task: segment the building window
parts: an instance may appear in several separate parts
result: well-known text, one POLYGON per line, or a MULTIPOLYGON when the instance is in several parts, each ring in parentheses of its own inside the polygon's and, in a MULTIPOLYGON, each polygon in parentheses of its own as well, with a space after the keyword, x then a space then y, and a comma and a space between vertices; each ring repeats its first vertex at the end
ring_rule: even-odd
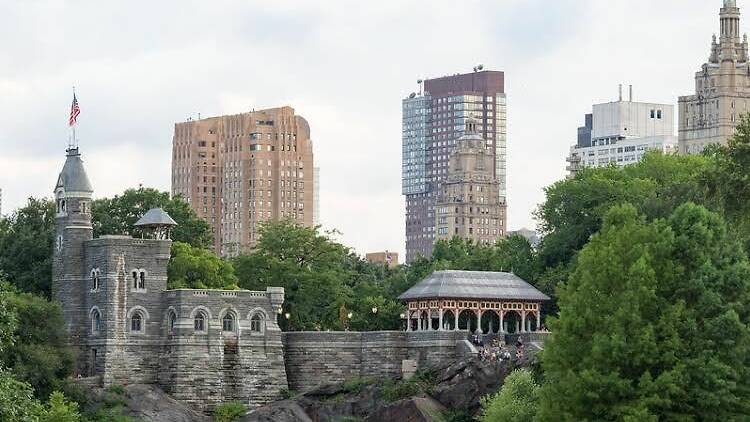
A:
POLYGON ((174 331, 175 326, 177 317, 174 311, 170 311, 168 319, 168 325, 169 333, 173 333, 174 331))
POLYGON ((100 281, 99 276, 100 270, 98 269, 94 269, 91 271, 92 283, 92 291, 98 291, 100 286, 100 281))
POLYGON ((261 326, 262 320, 260 315, 256 313, 251 319, 251 323, 250 325, 251 331, 256 332, 261 332, 261 326))
POLYGON ((222 330, 226 332, 233 332, 234 330, 234 318, 232 314, 228 312, 223 318, 222 321, 222 330))
POLYGON ((195 317, 194 322, 194 330, 197 331, 202 332, 206 331, 205 318, 205 316, 203 312, 199 312, 195 317))
POLYGON ((131 318, 131 325, 130 323, 131 332, 141 332, 143 329, 143 324, 142 317, 140 313, 141 312, 135 312, 131 318))
POLYGON ((140 272, 140 276, 138 282, 138 289, 145 289, 145 279, 146 275, 145 271, 141 270, 140 272))
POLYGON ((91 329, 93 334, 95 335, 99 333, 101 329, 101 319, 99 311, 95 309, 92 313, 91 323, 92 323, 91 329))
POLYGON ((137 271, 133 271, 132 273, 133 281, 133 288, 136 289, 138 288, 138 273, 137 271))
POLYGON ((662 119, 662 110, 657 110, 657 119, 662 119))

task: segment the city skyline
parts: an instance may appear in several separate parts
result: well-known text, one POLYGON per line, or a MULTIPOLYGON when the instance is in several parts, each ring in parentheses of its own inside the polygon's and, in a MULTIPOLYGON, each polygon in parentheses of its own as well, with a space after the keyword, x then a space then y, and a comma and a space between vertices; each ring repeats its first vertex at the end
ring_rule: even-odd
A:
MULTIPOLYGON (((605 5, 592 1, 510 1, 484 8, 479 16, 473 7, 458 8, 448 2, 434 2, 428 10, 398 2, 367 5, 353 12, 340 1, 336 9, 312 2, 292 6, 264 4, 262 12, 253 4, 218 10, 194 3, 173 15, 170 4, 157 5, 147 17, 136 7, 98 5, 84 11, 57 3, 1 5, 0 10, 14 22, 0 29, 7 39, 20 40, 0 48, 0 110, 4 123, 0 177, 5 213, 21 205, 27 196, 52 196, 47 174, 56 171, 67 140, 66 120, 73 82, 77 85, 81 107, 79 138, 91 175, 101 181, 96 194, 110 197, 140 183, 169 192, 172 123, 191 117, 239 113, 255 108, 291 105, 312 124, 316 161, 322 172, 321 213, 324 227, 342 230, 341 241, 363 254, 370 250, 404 251, 403 199, 400 193, 400 99, 417 89, 416 79, 468 72, 475 64, 504 71, 508 82, 508 213, 510 230, 533 225, 532 211, 543 198, 542 188, 565 177, 565 155, 590 104, 614 99, 617 82, 636 85, 636 99, 675 104, 678 96, 694 91, 694 74, 707 59, 711 33, 718 33, 717 13, 722 1, 611 1, 605 5), (471 20, 477 31, 456 36, 428 28, 448 18, 471 20), (229 20, 220 32, 186 30, 204 19, 229 20), (196 46, 208 44, 217 48, 205 61, 195 62, 196 46), (386 34, 378 30, 395 18, 401 25, 386 34), (136 36, 118 29, 128 25, 142 25, 136 36), (264 69, 253 67, 256 58, 276 63, 264 69), (62 38, 77 40, 70 50, 56 44, 62 38), (157 30, 165 33, 158 46, 151 41, 157 30), (242 19, 250 19, 249 29, 241 28, 242 19), (200 75, 214 81, 199 85, 200 75), (121 23, 110 28, 105 23, 116 19, 121 23), (280 47, 278 52, 269 51, 267 43, 280 47), (234 55, 241 47, 248 59, 234 55)), ((743 13, 747 3, 737 2, 743 13)))

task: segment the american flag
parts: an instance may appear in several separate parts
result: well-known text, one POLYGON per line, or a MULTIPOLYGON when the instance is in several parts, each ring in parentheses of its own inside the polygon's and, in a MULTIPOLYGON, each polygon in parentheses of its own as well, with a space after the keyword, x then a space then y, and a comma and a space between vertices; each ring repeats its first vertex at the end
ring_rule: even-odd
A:
POLYGON ((77 122, 77 118, 80 113, 80 108, 75 94, 74 92, 74 97, 72 102, 69 120, 69 126, 74 126, 77 122))

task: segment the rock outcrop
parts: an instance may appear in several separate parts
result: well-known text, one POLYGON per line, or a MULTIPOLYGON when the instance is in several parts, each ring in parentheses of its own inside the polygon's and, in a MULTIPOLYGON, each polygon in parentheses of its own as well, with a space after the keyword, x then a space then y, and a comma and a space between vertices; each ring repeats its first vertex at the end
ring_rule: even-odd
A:
POLYGON ((245 422, 318 422, 342 420, 348 418, 370 422, 381 421, 434 422, 441 421, 446 411, 461 411, 471 416, 478 413, 481 398, 499 390, 508 374, 518 367, 529 367, 533 359, 500 363, 480 361, 474 357, 421 374, 421 379, 409 381, 377 380, 359 380, 355 382, 322 386, 289 399, 277 402, 252 411, 241 420, 245 422))

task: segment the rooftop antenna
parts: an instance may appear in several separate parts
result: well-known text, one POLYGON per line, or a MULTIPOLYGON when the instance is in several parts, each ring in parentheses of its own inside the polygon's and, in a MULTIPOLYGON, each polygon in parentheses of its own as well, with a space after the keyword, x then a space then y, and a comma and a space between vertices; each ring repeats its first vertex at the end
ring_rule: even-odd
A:
POLYGON ((619 101, 621 102, 623 99, 622 84, 619 84, 619 101))
POLYGON ((419 86, 419 94, 421 97, 422 93, 423 83, 424 83, 423 79, 418 79, 417 82, 419 86))
POLYGON ((633 84, 629 85, 629 101, 632 102, 633 100, 633 84))

